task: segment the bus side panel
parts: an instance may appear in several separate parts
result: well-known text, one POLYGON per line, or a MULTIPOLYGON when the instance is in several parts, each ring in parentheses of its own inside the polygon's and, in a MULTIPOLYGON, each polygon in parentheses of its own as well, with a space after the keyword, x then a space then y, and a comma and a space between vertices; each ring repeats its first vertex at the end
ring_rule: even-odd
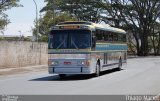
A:
POLYGON ((98 59, 100 60, 101 71, 108 70, 115 68, 117 68, 119 64, 119 60, 121 56, 121 58, 123 63, 126 63, 127 55, 126 51, 117 51, 119 52, 115 51, 111 51, 113 52, 106 52, 92 53, 91 58, 91 64, 90 69, 91 67, 92 72, 95 72, 96 68, 96 64, 98 59))

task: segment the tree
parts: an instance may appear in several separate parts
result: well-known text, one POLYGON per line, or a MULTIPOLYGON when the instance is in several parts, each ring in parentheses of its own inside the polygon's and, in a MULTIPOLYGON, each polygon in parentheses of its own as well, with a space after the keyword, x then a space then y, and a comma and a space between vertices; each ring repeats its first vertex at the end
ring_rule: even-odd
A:
POLYGON ((136 46, 138 55, 140 56, 144 56, 148 54, 148 38, 152 33, 153 27, 154 29, 155 24, 159 18, 160 16, 160 1, 158 0, 114 0, 108 1, 110 0, 105 0, 105 2, 104 4, 107 11, 111 13, 107 13, 113 18, 117 17, 118 21, 119 19, 119 24, 122 24, 128 27, 126 28, 132 32, 134 37, 136 41, 136 46), (115 15, 110 14, 114 12, 115 15))
POLYGON ((151 34, 149 36, 150 43, 150 47, 153 48, 154 54, 155 55, 160 55, 160 23, 158 23, 156 22, 153 26, 151 34))
MULTIPOLYGON (((55 25, 61 22, 68 21, 73 21, 77 19, 74 17, 73 17, 64 11, 59 10, 58 7, 62 2, 62 0, 46 0, 44 1, 48 3, 47 4, 46 6, 42 8, 40 12, 43 12, 44 14, 45 15, 41 16, 38 22, 39 22, 39 34, 41 34, 42 35, 40 39, 41 40, 43 36, 43 40, 46 36, 46 34, 48 34, 51 28, 55 25)), ((33 30, 33 34, 36 34, 36 27, 31 30, 33 30)))
POLYGON ((50 11, 54 12, 55 15, 56 13, 56 11, 65 12, 66 12, 74 18, 77 18, 77 20, 81 20, 95 22, 99 22, 101 18, 101 12, 102 10, 100 6, 100 2, 103 0, 46 0, 47 4, 42 10, 43 11, 50 11))
MULTIPOLYGON (((39 33, 42 35, 48 34, 50 30, 51 27, 61 22, 68 21, 82 20, 89 21, 98 22, 100 14, 99 9, 97 5, 97 0, 89 0, 87 1, 83 0, 77 1, 79 0, 46 0, 44 1, 48 3, 47 4, 46 6, 42 8, 40 12, 45 12, 44 16, 43 17, 39 19, 39 33), (77 6, 77 4, 83 5, 83 7, 77 6), (95 9, 93 12, 93 6, 95 9), (72 5, 72 7, 68 6, 71 5, 72 5), (74 9, 72 8, 74 5, 74 9), (96 7, 94 7, 95 5, 96 7), (83 11, 83 15, 82 13, 83 11), (80 8, 77 8, 78 7, 80 8)), ((33 34, 36 34, 36 28, 37 27, 33 28, 33 34)))
POLYGON ((5 11, 12 8, 13 7, 15 7, 22 6, 16 3, 20 1, 18 0, 0 0, 0 31, 2 31, 9 22, 9 19, 7 17, 9 16, 5 14, 4 11, 5 11))
MULTIPOLYGON (((51 11, 47 11, 43 17, 39 19, 39 32, 41 35, 45 35, 49 33, 50 29, 55 25, 61 22, 68 21, 72 21, 76 20, 76 19, 72 17, 65 13, 62 13, 58 15, 54 16, 52 12, 51 11)), ((36 27, 31 30, 33 30, 33 34, 36 34, 36 27)))
POLYGON ((70 13, 73 17, 74 16, 80 20, 95 22, 97 23, 100 22, 101 18, 101 14, 102 10, 100 6, 100 2, 103 0, 61 0, 63 1, 61 5, 59 5, 59 9, 61 9, 63 11, 69 12, 69 15, 70 13))
MULTIPOLYGON (((98 23, 102 21, 108 22, 112 24, 112 26, 125 29, 127 31, 133 34, 135 41, 136 45, 134 45, 134 41, 132 45, 136 47, 138 56, 144 56, 148 55, 149 49, 149 38, 151 38, 152 45, 156 54, 159 54, 160 50, 160 39, 159 28, 155 27, 160 24, 160 0, 46 0, 47 4, 42 10, 43 11, 47 12, 51 12, 53 17, 49 17, 54 19, 51 21, 55 24, 56 17, 65 12, 66 15, 76 18, 78 20, 82 20, 96 22, 98 23)), ((132 41, 131 39, 130 42, 132 41)))

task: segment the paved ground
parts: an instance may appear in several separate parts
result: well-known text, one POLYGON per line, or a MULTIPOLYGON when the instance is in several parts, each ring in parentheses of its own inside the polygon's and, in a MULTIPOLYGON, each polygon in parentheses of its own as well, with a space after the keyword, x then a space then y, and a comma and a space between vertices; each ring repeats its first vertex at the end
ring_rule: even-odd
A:
POLYGON ((128 59, 128 60, 127 64, 123 65, 123 70, 119 71, 114 70, 105 72, 99 77, 94 77, 86 75, 81 75, 69 76, 62 80, 56 75, 49 75, 47 71, 48 70, 43 71, 39 71, 29 72, 22 74, 13 75, 7 76, 1 76, 0 79, 0 94, 30 94, 28 95, 36 94, 34 95, 41 94, 49 95, 53 94, 64 95, 62 94, 74 95, 81 94, 85 95, 98 94, 98 95, 105 94, 109 95, 116 94, 117 95, 142 94, 156 95, 160 93, 160 57, 149 57, 147 58, 136 58, 128 59))
POLYGON ((47 70, 47 65, 37 65, 35 66, 21 67, 13 68, 9 68, 3 67, 5 68, 0 68, 0 77, 8 76, 18 74, 22 74, 32 72, 45 71, 47 70))

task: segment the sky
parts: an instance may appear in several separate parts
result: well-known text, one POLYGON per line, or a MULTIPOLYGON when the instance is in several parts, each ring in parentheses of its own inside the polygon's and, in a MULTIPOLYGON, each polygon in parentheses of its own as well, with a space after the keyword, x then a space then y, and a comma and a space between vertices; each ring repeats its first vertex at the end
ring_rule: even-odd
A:
MULTIPOLYGON (((20 0, 19 4, 23 5, 23 7, 21 7, 11 8, 11 9, 6 11, 7 16, 8 14, 8 18, 9 18, 11 23, 9 23, 5 29, 4 34, 5 35, 18 35, 31 36, 32 34, 32 30, 31 30, 34 26, 34 21, 36 18, 36 7, 33 1, 34 0, 20 0)), ((38 11, 46 5, 46 3, 44 3, 44 0, 35 0, 37 4, 38 10, 38 11)), ((39 14, 40 16, 40 13, 39 14)))

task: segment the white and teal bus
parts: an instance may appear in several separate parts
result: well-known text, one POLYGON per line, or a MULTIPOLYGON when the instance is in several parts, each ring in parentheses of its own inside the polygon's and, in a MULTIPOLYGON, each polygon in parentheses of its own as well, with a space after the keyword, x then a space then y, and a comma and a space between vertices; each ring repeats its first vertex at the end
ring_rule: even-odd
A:
POLYGON ((127 50, 126 37, 126 33, 124 30, 112 27, 106 24, 97 24, 89 22, 81 21, 75 22, 71 22, 67 21, 69 22, 64 22, 60 23, 52 28, 49 35, 48 52, 49 56, 48 63, 49 69, 48 69, 50 74, 59 74, 60 78, 62 78, 66 76, 66 74, 95 74, 95 76, 99 76, 101 71, 109 70, 115 68, 121 69, 122 64, 126 62, 127 58, 127 50))

